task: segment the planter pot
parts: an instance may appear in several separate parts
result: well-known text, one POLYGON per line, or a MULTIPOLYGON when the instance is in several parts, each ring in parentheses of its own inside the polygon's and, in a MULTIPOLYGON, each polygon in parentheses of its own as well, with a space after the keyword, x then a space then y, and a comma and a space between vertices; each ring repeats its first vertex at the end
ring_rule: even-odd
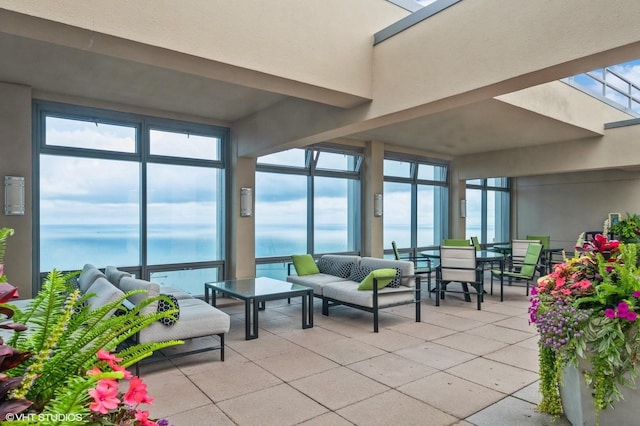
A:
MULTIPOLYGON (((582 371, 569 364, 563 373, 563 384, 560 388, 560 393, 563 409, 566 417, 573 426, 596 426, 596 419, 592 391, 587 385, 582 371)), ((638 417, 640 400, 640 390, 622 387, 622 392, 624 399, 615 403, 613 408, 609 407, 599 412, 599 422, 601 426, 614 425, 635 425, 640 424, 638 417)))

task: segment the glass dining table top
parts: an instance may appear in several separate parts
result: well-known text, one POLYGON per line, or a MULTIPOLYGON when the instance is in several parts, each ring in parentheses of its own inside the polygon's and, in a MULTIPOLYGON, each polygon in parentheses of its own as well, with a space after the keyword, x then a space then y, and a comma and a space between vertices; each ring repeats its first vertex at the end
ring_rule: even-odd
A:
MULTIPOLYGON (((500 253, 495 251, 487 250, 476 250, 476 259, 479 261, 499 261, 503 260, 504 256, 500 253)), ((424 256, 435 259, 440 259, 440 249, 435 249, 433 250, 427 250, 419 252, 424 256)))

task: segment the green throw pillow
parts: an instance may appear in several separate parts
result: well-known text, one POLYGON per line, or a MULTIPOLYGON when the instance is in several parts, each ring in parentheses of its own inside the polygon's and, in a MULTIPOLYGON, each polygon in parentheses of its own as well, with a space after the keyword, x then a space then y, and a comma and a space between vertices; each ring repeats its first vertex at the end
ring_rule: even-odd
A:
POLYGON ((318 267, 313 258, 310 254, 304 254, 300 255, 293 255, 291 256, 294 267, 298 276, 310 275, 320 273, 318 267))
POLYGON ((358 287, 358 290, 373 290, 374 278, 378 278, 377 284, 379 290, 391 283, 394 278, 396 274, 396 269, 390 268, 386 268, 384 269, 378 269, 374 270, 362 281, 358 287))

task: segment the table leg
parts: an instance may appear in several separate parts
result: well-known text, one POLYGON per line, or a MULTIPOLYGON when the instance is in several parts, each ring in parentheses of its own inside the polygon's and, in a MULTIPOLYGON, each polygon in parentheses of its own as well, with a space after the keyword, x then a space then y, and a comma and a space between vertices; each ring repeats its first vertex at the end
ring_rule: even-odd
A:
POLYGON ((245 299, 245 340, 250 340, 258 338, 258 306, 259 302, 251 298, 245 299))
POLYGON ((302 329, 313 328, 313 290, 301 296, 302 298, 302 329))

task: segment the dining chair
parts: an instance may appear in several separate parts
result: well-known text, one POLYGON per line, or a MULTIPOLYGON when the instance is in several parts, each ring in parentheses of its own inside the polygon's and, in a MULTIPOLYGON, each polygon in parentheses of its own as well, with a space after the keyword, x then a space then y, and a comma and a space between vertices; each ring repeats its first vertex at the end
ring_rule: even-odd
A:
POLYGON ((522 263, 527 252, 528 248, 531 243, 536 243, 540 244, 540 240, 513 239, 511 245, 510 268, 508 269, 512 269, 511 266, 514 262, 515 264, 522 263))
POLYGON ((493 281, 494 277, 499 277, 501 281, 500 284, 500 301, 503 302, 503 295, 504 279, 506 276, 512 284, 513 279, 524 280, 526 283, 526 295, 529 296, 529 283, 534 277, 540 265, 540 259, 542 252, 542 244, 533 242, 529 244, 526 252, 521 262, 519 260, 516 265, 517 269, 509 271, 508 270, 502 271, 498 269, 491 269, 491 284, 490 293, 493 294, 493 281))
POLYGON ((471 242, 473 246, 474 246, 476 250, 481 250, 482 248, 482 247, 477 236, 472 236, 471 238, 471 242))
POLYGON ((455 246, 466 247, 471 245, 469 240, 463 239, 444 239, 443 242, 443 246, 455 246))
POLYGON ((395 241, 391 242, 395 260, 408 260, 414 262, 414 274, 419 275, 425 275, 427 279, 427 292, 429 299, 431 296, 431 274, 435 271, 432 267, 431 259, 427 257, 417 257, 407 254, 407 256, 403 257, 402 256, 398 249, 395 241))
POLYGON ((475 288, 477 295, 477 309, 481 311, 481 303, 483 300, 484 289, 483 284, 483 275, 481 271, 478 267, 475 248, 471 246, 464 247, 460 246, 441 246, 440 251, 440 264, 436 270, 436 306, 440 305, 440 298, 445 298, 445 292, 456 293, 463 293, 466 301, 470 302, 471 298, 469 290, 469 284, 475 288), (462 286, 462 291, 446 288, 453 282, 459 282, 462 286))
POLYGON ((550 246, 550 236, 538 235, 527 235, 526 238, 527 240, 540 241, 540 244, 542 244, 543 254, 541 257, 540 264, 541 262, 543 266, 539 268, 540 275, 542 275, 548 271, 552 262, 551 252, 546 251, 550 246))

